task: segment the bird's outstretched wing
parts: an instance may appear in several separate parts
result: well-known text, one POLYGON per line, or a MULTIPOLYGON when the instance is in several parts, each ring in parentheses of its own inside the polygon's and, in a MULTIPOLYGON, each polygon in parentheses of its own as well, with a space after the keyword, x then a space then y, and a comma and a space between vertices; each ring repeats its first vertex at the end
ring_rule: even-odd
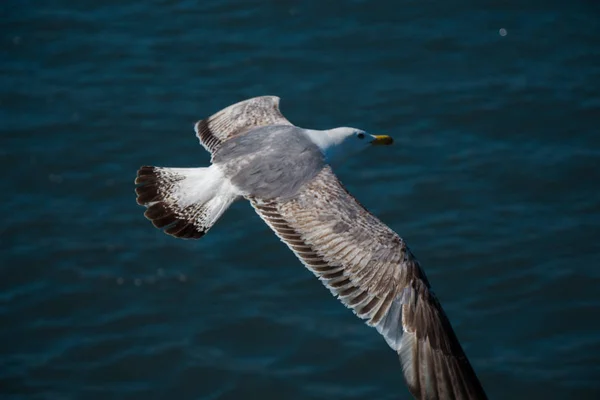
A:
POLYGON ((297 256, 307 268, 311 270, 336 297, 369 325, 375 327, 388 343, 399 355, 404 376, 410 391, 418 399, 485 399, 486 395, 455 334, 422 269, 402 239, 393 231, 366 210, 342 185, 329 167, 325 167, 314 179, 307 184, 292 199, 276 200, 249 199, 260 216, 297 256))
POLYGON ((196 135, 205 149, 213 156, 223 142, 235 136, 254 128, 272 125, 292 125, 281 113, 279 109, 280 98, 275 96, 262 96, 249 99, 232 105, 203 120, 198 121, 195 125, 196 135))

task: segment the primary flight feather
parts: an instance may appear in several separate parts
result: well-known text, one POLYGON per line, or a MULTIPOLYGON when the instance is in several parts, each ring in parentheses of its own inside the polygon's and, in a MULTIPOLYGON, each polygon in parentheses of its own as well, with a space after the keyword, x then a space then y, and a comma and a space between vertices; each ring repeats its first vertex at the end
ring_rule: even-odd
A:
POLYGON ((136 180, 137 203, 147 207, 145 215, 155 226, 176 237, 185 238, 201 238, 235 200, 247 199, 259 215, 274 232, 341 302, 382 335, 387 343, 399 356, 403 374, 409 390, 415 398, 431 400, 470 399, 486 399, 485 393, 423 271, 402 238, 363 207, 344 187, 333 172, 331 166, 372 145, 387 145, 392 143, 390 136, 375 136, 354 128, 338 128, 322 131, 299 128, 290 123, 279 111, 279 97, 263 96, 236 103, 197 123, 195 129, 200 142, 211 155, 211 165, 206 168, 169 168, 144 166, 139 169, 136 180))

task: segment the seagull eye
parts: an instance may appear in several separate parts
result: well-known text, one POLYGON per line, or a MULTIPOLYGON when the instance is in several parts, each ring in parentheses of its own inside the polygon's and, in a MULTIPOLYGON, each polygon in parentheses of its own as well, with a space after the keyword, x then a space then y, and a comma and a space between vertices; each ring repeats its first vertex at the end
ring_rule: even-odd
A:
POLYGON ((358 133, 357 136, 359 139, 364 139, 365 135, 362 133, 358 133))

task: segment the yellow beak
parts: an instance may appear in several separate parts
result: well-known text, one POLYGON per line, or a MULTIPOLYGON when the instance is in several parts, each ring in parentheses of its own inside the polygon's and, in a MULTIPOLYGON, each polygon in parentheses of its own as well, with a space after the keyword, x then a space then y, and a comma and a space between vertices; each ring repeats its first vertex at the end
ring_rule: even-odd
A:
POLYGON ((371 142, 372 145, 391 145, 393 142, 393 138, 387 135, 370 135, 374 138, 371 142))

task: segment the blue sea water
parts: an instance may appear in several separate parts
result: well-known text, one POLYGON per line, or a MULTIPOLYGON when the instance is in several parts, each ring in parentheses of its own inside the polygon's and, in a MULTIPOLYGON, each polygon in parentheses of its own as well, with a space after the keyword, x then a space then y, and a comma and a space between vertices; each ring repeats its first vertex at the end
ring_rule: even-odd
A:
POLYGON ((600 399, 600 22, 600 6, 594 1, 304 1, 65 1, 6 0, 1 4, 0 157, 3 222, 0 226, 0 396, 9 399, 409 399, 396 356, 379 335, 337 302, 274 236, 246 203, 235 204, 209 234, 197 242, 174 239, 153 228, 135 202, 133 179, 139 165, 206 166, 210 159, 194 137, 193 123, 234 102, 266 93, 281 96, 283 113, 296 125, 314 128, 352 126, 395 137, 395 146, 365 152, 336 171, 349 190, 368 208, 403 237, 420 260, 490 398, 497 399, 600 399))

